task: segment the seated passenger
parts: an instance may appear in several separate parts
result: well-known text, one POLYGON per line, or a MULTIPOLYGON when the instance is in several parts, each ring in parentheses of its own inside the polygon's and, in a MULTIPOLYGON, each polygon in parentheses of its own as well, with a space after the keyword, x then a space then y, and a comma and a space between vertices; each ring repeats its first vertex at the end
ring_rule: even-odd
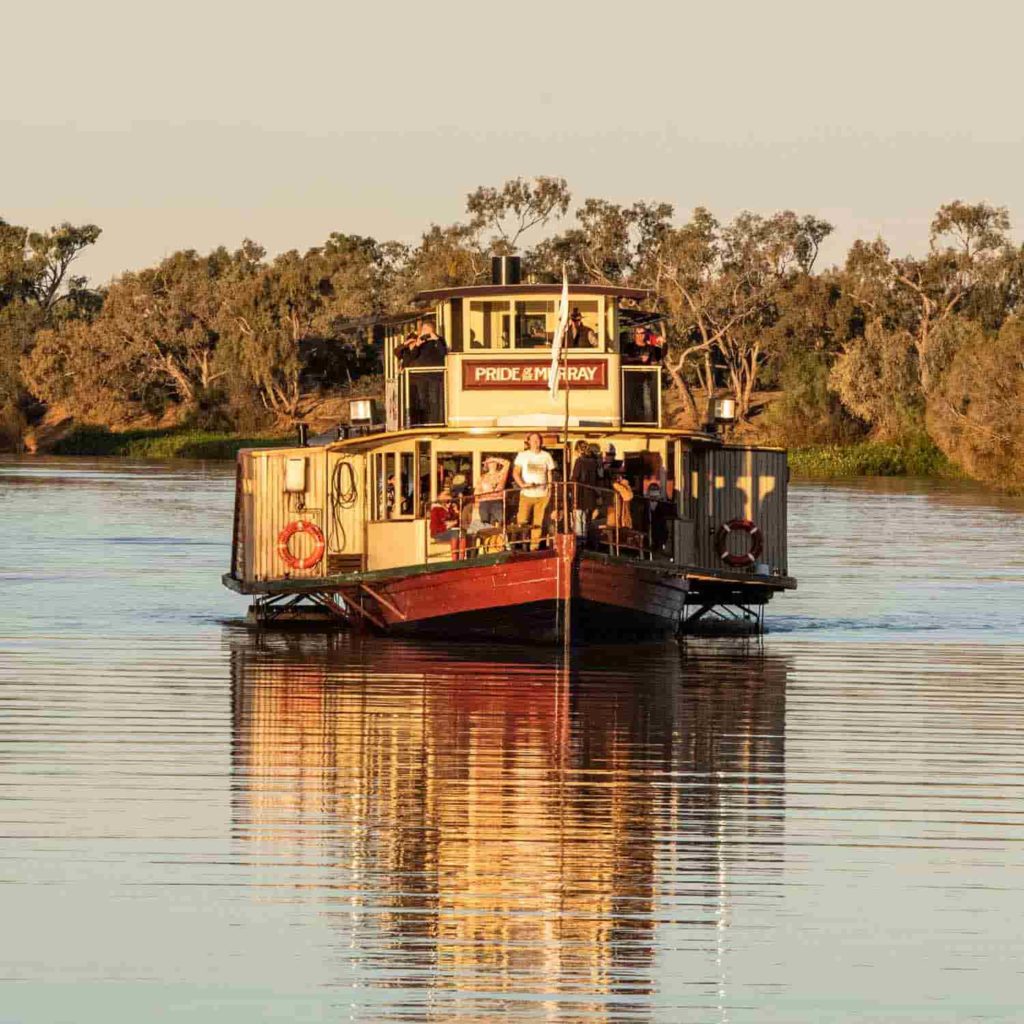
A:
POLYGON ((432 541, 441 542, 456 540, 460 535, 460 518, 457 505, 452 501, 451 491, 445 488, 438 495, 438 499, 432 506, 430 512, 430 534, 432 541))
POLYGON ((481 522, 486 525, 501 525, 504 520, 504 493, 507 486, 509 471, 511 464, 510 460, 493 455, 483 459, 481 477, 475 492, 478 497, 478 512, 481 522))
POLYGON ((566 328, 565 343, 569 348, 578 348, 597 347, 598 341, 596 332, 584 324, 581 312, 578 308, 573 308, 566 328))

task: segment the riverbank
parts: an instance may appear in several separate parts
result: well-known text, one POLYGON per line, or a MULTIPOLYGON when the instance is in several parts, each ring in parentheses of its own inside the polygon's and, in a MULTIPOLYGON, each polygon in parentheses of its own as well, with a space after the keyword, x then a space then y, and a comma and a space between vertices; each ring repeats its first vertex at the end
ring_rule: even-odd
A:
MULTIPOLYGON (((114 456, 136 458, 231 460, 241 448, 285 446, 295 443, 294 435, 277 433, 248 436, 183 428, 112 431, 102 427, 84 426, 75 429, 50 449, 50 454, 72 456, 114 456)), ((927 444, 909 445, 867 441, 849 445, 823 445, 790 449, 789 463, 793 479, 823 479, 871 476, 896 477, 903 476, 944 479, 963 478, 964 474, 935 447, 927 444)))
POLYGON ((115 432, 102 427, 84 426, 75 429, 51 448, 49 454, 79 456, 114 456, 136 458, 231 460, 241 448, 267 447, 294 444, 294 434, 248 436, 183 428, 136 430, 115 432))
POLYGON ((905 444, 864 441, 848 445, 823 445, 798 448, 789 450, 789 466, 793 478, 813 480, 875 476, 888 477, 915 477, 941 479, 963 479, 966 475, 932 443, 905 444))

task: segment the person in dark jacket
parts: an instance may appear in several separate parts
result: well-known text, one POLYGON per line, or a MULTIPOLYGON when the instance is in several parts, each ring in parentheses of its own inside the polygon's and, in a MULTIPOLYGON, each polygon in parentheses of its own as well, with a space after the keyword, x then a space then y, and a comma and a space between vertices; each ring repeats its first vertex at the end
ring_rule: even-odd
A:
MULTIPOLYGON (((412 425, 438 425, 444 423, 444 385, 443 374, 410 374, 408 384, 409 402, 412 425)), ((445 340, 437 334, 430 320, 420 323, 417 337, 404 347, 402 368, 419 370, 444 367, 448 349, 445 340)))
POLYGON ((575 484, 573 513, 574 519, 574 530, 577 536, 586 537, 593 514, 599 503, 598 488, 600 481, 600 467, 598 459, 593 453, 587 441, 581 439, 577 441, 574 448, 575 460, 572 468, 571 481, 575 484))

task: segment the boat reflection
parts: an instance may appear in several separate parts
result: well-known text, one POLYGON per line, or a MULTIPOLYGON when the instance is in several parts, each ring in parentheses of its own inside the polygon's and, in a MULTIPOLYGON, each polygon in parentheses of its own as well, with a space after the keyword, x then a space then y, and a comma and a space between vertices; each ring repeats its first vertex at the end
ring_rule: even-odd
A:
POLYGON ((289 898, 321 901, 360 984, 436 990, 416 1013, 444 1020, 451 1009, 437 993, 474 993, 492 1013, 540 993, 554 1005, 570 999, 575 1020, 638 1012, 654 991, 654 956, 663 954, 667 936, 702 947, 702 984, 722 987, 723 930, 730 926, 729 887, 737 874, 764 882, 781 871, 786 660, 762 656, 689 655, 672 646, 583 652, 567 670, 538 655, 478 649, 448 651, 349 636, 305 637, 262 648, 241 642, 232 650, 234 830, 248 861, 265 872, 260 884, 290 887, 289 898))

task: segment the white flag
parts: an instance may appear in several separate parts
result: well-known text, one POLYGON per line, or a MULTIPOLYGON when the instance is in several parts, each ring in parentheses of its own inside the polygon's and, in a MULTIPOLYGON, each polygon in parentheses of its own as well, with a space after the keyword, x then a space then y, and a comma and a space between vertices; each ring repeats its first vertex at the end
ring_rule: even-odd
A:
MULTIPOLYGON (((569 318, 569 299, 566 267, 563 262, 563 283, 557 323, 553 339, 552 359, 549 379, 550 395, 552 400, 556 400, 559 384, 559 366, 564 338, 567 329, 569 318)), ((565 385, 568 389, 568 376, 565 385)))

